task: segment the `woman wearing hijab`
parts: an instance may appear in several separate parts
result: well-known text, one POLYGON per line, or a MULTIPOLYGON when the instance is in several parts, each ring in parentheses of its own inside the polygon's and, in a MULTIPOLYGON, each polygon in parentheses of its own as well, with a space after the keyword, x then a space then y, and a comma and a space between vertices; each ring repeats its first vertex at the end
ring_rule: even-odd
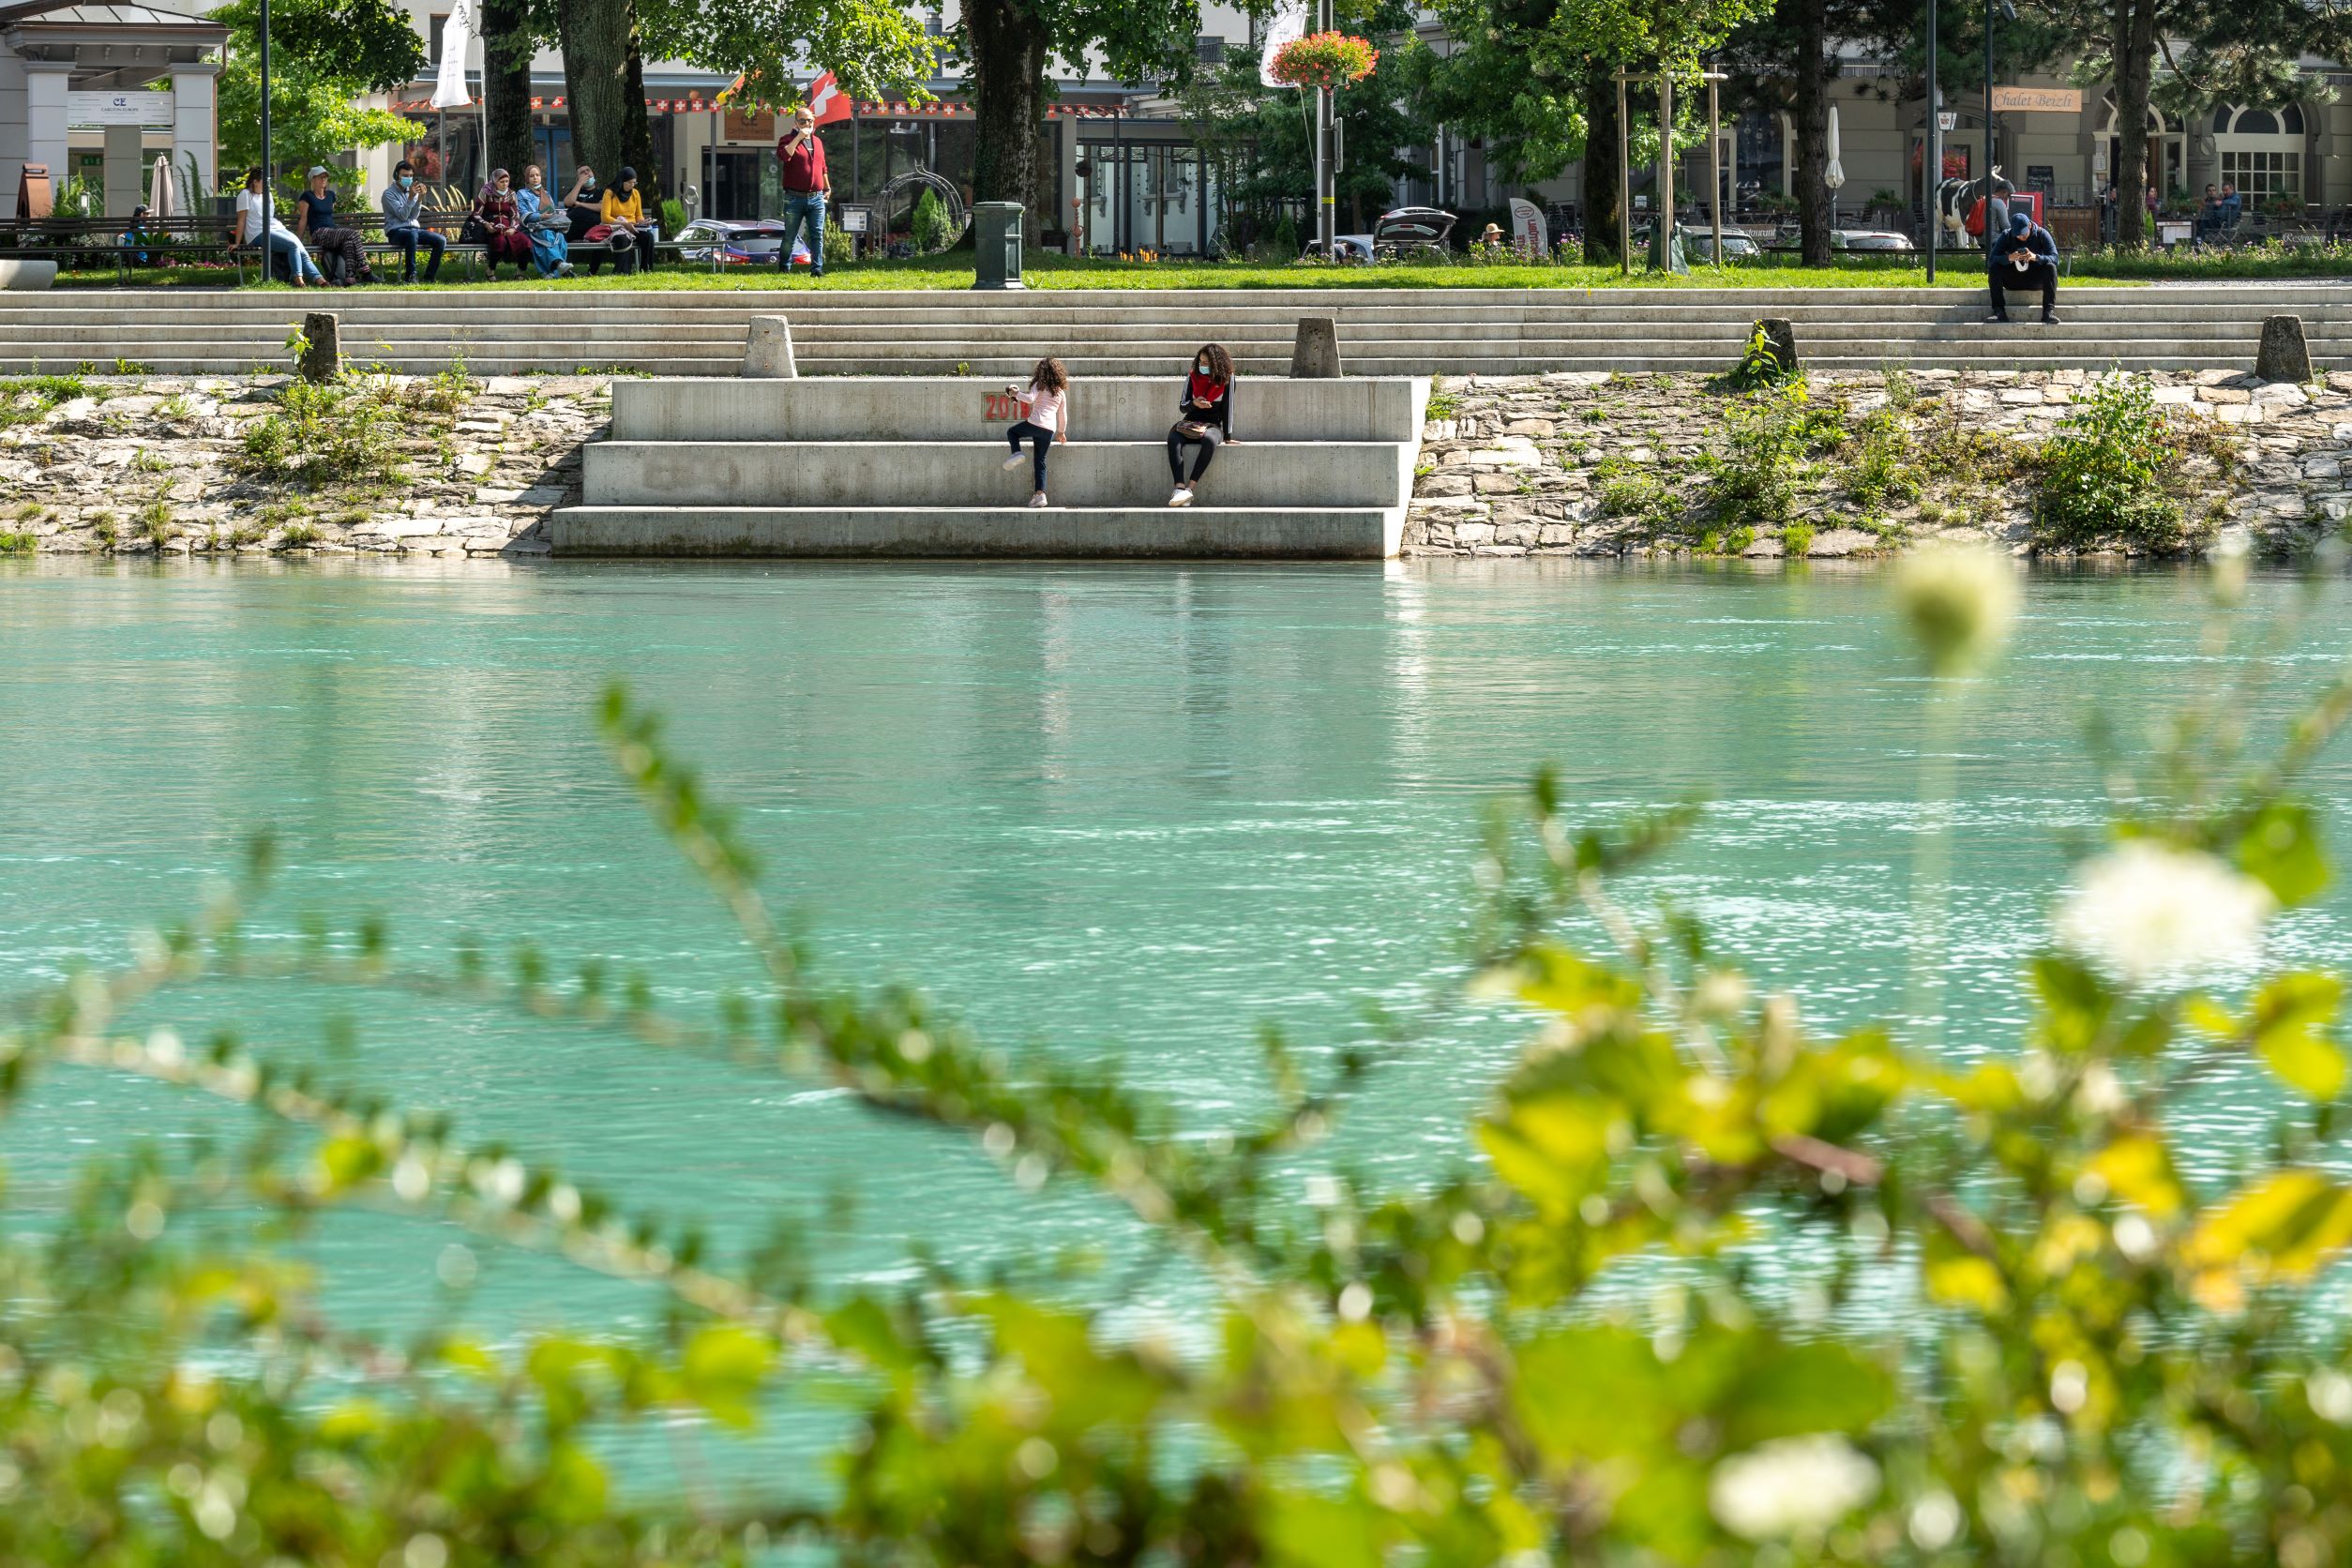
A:
POLYGON ((544 185, 543 173, 538 165, 526 166, 523 187, 514 193, 533 263, 544 278, 568 276, 573 270, 567 257, 567 215, 544 185))
POLYGON ((511 261, 520 275, 532 259, 532 244, 523 233, 521 216, 513 192, 509 172, 502 168, 494 171, 477 197, 472 216, 481 229, 490 275, 494 280, 498 264, 511 261))

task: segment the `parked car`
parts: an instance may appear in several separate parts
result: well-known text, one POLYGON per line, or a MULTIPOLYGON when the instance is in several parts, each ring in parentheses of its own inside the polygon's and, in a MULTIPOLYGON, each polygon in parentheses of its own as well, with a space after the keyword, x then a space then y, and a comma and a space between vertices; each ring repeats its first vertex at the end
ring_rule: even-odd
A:
POLYGON ((1402 207, 1381 214, 1371 239, 1372 255, 1378 260, 1422 259, 1448 259, 1448 239, 1457 216, 1433 207, 1402 207))
MULTIPOLYGON (((779 219, 726 220, 697 218, 678 233, 682 260, 717 265, 774 265, 786 228, 779 219)), ((805 263, 808 258, 805 240, 795 242, 792 260, 805 263)))
MULTIPOLYGON (((1681 229, 1684 252, 1689 260, 1712 262, 1712 229, 1694 229, 1686 225, 1681 229)), ((1759 257, 1762 249, 1751 236, 1737 231, 1727 229, 1724 235, 1724 252, 1726 260, 1736 261, 1759 257)))
POLYGON ((1908 252, 1915 249, 1914 243, 1908 235, 1894 231, 1856 229, 1839 229, 1832 232, 1832 248, 1855 251, 1908 252))
MULTIPOLYGON (((1337 259, 1344 263, 1368 262, 1373 259, 1373 236, 1369 234, 1340 234, 1335 236, 1335 250, 1337 259)), ((1321 241, 1318 238, 1307 242, 1304 254, 1311 258, 1319 258, 1322 254, 1321 241)))

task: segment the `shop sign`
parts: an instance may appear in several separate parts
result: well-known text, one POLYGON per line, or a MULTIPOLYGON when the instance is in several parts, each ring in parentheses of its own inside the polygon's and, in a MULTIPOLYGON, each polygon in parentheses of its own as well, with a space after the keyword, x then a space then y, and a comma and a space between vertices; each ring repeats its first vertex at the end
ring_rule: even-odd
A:
POLYGON ((68 128, 88 128, 120 126, 167 129, 173 128, 174 94, 141 89, 124 92, 71 91, 68 93, 68 128))
POLYGON ((1992 107, 1995 113, 2080 113, 2082 107, 2081 89, 2014 86, 1997 86, 1993 89, 1992 107))

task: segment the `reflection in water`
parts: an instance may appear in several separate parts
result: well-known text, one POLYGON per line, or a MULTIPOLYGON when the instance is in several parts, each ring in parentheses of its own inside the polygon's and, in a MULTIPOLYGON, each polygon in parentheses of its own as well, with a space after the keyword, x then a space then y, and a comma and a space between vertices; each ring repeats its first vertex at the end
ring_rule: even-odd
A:
MULTIPOLYGON (((0 733, 8 737, 11 809, 0 823, 0 974, 54 976, 76 953, 116 954, 130 921, 188 907, 251 826, 277 825, 289 866, 276 927, 303 907, 387 912, 404 940, 435 948, 468 931, 647 970, 686 1004, 751 977, 726 931, 610 776, 587 718, 605 680, 626 677, 746 817, 778 901, 804 912, 826 966, 860 979, 917 979, 999 1040, 1105 1055, 1205 1123, 1256 1101, 1254 1024, 1278 1020, 1311 1057, 1358 1034, 1362 998, 1408 999, 1446 977, 1477 807, 1548 758, 1590 819, 1698 793, 1713 803, 1697 839, 1647 877, 1828 1023, 1898 1012, 1904 989, 1922 697, 1872 572, 1694 572, 1448 562, 1372 567, 830 565, 8 566, 0 580, 0 733)), ((739 1240, 770 1210, 854 1187, 862 1218, 834 1257, 849 1272, 892 1269, 915 1233, 965 1263, 1121 1232, 1100 1205, 1058 1195, 1020 1203, 970 1151, 869 1123, 832 1095, 427 1005, 217 989, 187 1004, 291 1054, 319 1054, 327 1007, 360 1025, 351 1073, 739 1240)), ((2153 573, 2037 578, 2007 671, 1974 695, 1960 743, 1949 1049, 1979 1052, 2014 1031, 2017 959, 2036 939, 2061 860, 2053 834, 2099 821, 2079 727, 2095 703, 2136 725, 2209 680, 2196 578, 2153 573)), ((1515 1046, 1516 1025, 1485 1015, 1392 1066, 1348 1126, 1347 1153, 1408 1181, 1456 1154, 1462 1120, 1515 1046)), ((203 1125, 205 1113, 131 1084, 58 1076, 7 1134, 11 1172, 38 1194, 85 1153, 203 1125)), ((375 1313, 409 1311, 442 1239, 354 1220, 320 1238, 352 1298, 375 1313)), ((2272 720, 2342 657, 2352 591, 2321 587, 2258 706, 2272 720)), ((568 1313, 627 1313, 630 1302, 527 1263, 501 1265, 474 1310, 535 1321, 559 1286, 568 1313)), ((2193 1144, 2225 1161, 2262 1089, 2224 1083, 2197 1112, 2193 1144)), ((2309 958, 2336 950, 2344 912, 2334 904, 2290 922, 2278 943, 2309 958)), ((2249 618, 2278 623, 2299 609, 2296 584, 2257 582, 2249 618)))

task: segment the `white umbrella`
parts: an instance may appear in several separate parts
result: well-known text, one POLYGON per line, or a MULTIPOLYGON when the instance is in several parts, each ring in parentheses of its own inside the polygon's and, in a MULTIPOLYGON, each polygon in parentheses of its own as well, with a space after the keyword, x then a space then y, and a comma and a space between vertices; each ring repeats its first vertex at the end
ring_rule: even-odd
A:
POLYGON ((1827 141, 1827 163, 1823 176, 1825 185, 1832 190, 1839 189, 1846 181, 1840 159, 1840 133, 1838 109, 1832 104, 1829 109, 1827 141))
POLYGON ((149 204, 153 216, 159 219, 170 218, 175 214, 177 203, 173 168, 169 155, 158 154, 151 171, 149 204))

